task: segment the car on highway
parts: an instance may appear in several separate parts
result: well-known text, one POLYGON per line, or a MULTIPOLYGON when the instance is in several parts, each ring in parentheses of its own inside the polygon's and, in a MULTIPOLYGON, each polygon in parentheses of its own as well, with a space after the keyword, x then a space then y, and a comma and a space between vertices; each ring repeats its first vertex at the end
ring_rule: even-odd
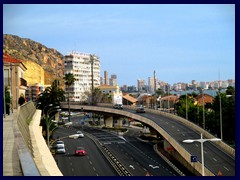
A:
POLYGON ((84 147, 77 147, 75 151, 75 155, 81 156, 85 156, 86 154, 86 152, 84 147))
POLYGON ((137 106, 136 111, 136 113, 145 113, 145 111, 144 106, 140 105, 141 106, 137 106))
POLYGON ((123 105, 121 104, 114 104, 113 108, 116 109, 123 109, 123 105))
POLYGON ((65 147, 64 142, 59 140, 57 140, 53 145, 53 147, 57 149, 57 148, 64 147, 65 147))
POLYGON ((84 136, 83 132, 81 131, 77 131, 78 138, 83 138, 84 136))
POLYGON ((55 149, 55 153, 58 154, 65 154, 66 152, 65 147, 58 147, 55 149))

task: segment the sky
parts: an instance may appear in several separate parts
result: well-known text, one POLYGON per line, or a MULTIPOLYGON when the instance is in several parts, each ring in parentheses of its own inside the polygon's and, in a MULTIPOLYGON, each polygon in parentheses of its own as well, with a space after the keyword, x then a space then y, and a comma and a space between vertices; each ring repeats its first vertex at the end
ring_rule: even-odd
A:
POLYGON ((29 38, 50 48, 54 48, 64 55, 68 54, 71 51, 81 52, 99 55, 101 64, 101 77, 106 69, 109 75, 116 74, 120 87, 125 84, 129 86, 133 85, 136 86, 138 79, 144 79, 147 83, 149 77, 153 77, 155 69, 158 80, 163 81, 172 85, 179 82, 189 83, 193 80, 210 82, 208 81, 235 79, 235 4, 120 4, 77 4, 3 4, 3 34, 11 34, 19 36, 22 38, 29 38))

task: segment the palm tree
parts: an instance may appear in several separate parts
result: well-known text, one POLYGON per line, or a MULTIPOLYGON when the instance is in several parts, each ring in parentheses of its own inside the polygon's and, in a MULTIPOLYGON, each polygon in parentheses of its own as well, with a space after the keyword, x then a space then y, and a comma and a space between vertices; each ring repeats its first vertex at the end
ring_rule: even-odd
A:
POLYGON ((75 79, 73 74, 71 73, 67 73, 69 74, 66 74, 64 78, 65 80, 65 84, 67 85, 68 97, 68 121, 70 121, 70 101, 69 97, 70 91, 69 90, 70 86, 74 83, 76 79, 75 79))

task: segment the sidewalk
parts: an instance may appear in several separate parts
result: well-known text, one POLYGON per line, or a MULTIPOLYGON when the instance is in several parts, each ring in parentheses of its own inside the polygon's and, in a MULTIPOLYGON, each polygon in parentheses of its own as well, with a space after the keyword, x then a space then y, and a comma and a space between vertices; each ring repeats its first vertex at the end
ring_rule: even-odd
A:
POLYGON ((16 118, 17 110, 18 109, 14 109, 13 111, 14 112, 9 115, 7 115, 7 113, 5 118, 3 118, 3 176, 23 176, 20 165, 18 154, 16 147, 15 142, 13 127, 13 119, 16 118))

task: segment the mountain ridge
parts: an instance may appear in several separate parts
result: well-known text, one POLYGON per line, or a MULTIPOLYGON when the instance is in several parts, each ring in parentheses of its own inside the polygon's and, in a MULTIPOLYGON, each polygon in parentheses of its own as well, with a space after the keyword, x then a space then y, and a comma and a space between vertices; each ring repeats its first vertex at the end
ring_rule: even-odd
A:
POLYGON ((62 78, 64 75, 64 56, 54 48, 49 48, 46 46, 29 38, 22 38, 16 35, 8 34, 3 34, 3 52, 17 59, 21 60, 23 64, 28 68, 25 73, 28 84, 29 85, 38 83, 46 85, 52 84, 53 80, 60 77, 60 85, 64 85, 62 78), (44 71, 44 77, 36 76, 36 72, 41 72, 39 71, 44 71))

